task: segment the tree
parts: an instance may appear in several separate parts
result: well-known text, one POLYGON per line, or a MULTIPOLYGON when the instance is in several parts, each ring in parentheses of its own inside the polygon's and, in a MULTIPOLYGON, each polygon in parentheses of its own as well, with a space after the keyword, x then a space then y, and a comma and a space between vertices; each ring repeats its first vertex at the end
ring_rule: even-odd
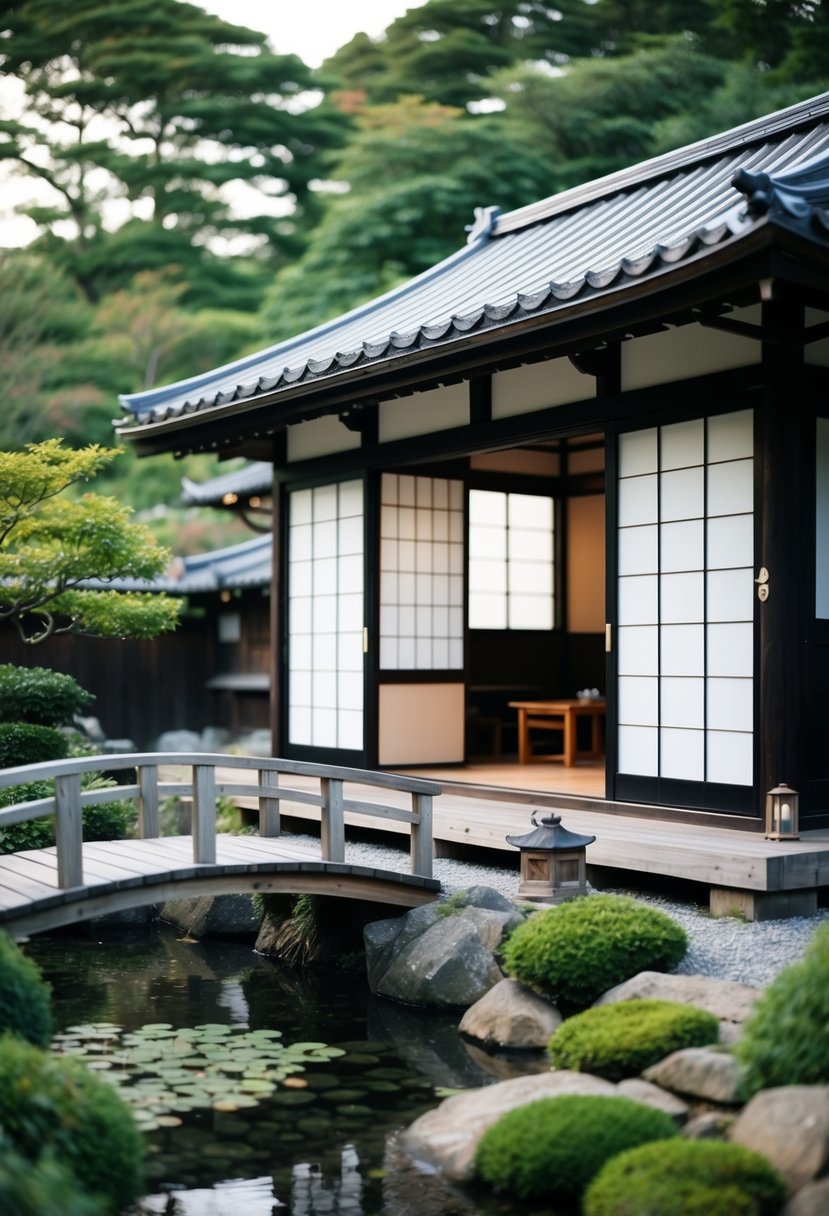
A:
POLYGON ((0 122, 0 154, 49 187, 50 203, 29 209, 53 258, 62 258, 91 301, 142 269, 177 263, 185 280, 209 254, 210 241, 245 235, 249 249, 273 256, 297 251, 297 226, 314 207, 312 189, 318 150, 338 142, 344 119, 310 100, 311 72, 296 56, 271 53, 263 34, 226 23, 192 4, 170 0, 127 0, 114 7, 96 0, 5 0, 0 5, 0 73, 17 77, 25 86, 25 108, 21 118, 0 122), (244 220, 234 216, 225 188, 250 183, 270 204, 244 220), (130 220, 112 235, 104 203, 118 197, 130 220))
POLYGON ((334 168, 334 175, 348 184, 347 192, 333 198, 305 256, 277 276, 263 311, 264 331, 269 342, 299 332, 390 288, 406 278, 425 270, 461 247, 477 206, 497 205, 507 211, 548 194, 551 182, 550 165, 528 148, 505 139, 497 120, 465 117, 461 110, 408 97, 391 106, 367 107, 358 119, 358 132, 334 168))
POLYGON ((152 579, 163 571, 170 554, 159 548, 146 528, 130 521, 130 511, 111 498, 89 493, 74 499, 65 492, 93 476, 117 454, 94 445, 75 451, 64 449, 59 439, 28 445, 24 452, 0 452, 0 621, 14 625, 24 643, 36 644, 55 634, 73 632, 105 637, 151 637, 175 627, 181 602, 165 595, 127 593, 83 586, 89 579, 106 583, 119 578, 152 579))

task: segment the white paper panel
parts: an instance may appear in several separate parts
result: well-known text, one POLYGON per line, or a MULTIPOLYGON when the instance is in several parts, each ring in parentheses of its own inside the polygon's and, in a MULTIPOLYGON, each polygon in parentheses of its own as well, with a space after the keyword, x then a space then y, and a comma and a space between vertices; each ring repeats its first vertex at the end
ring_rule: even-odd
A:
POLYGON ((655 624, 658 620, 658 578, 653 574, 643 576, 630 576, 619 579, 618 588, 618 622, 620 626, 640 624, 655 624))
POLYGON ((506 599, 505 595, 479 594, 470 599, 469 614, 469 627, 487 629, 505 629, 507 625, 506 599))
POLYGON ((731 460, 753 456, 753 415, 751 410, 745 410, 709 418, 708 423, 708 449, 707 458, 710 463, 731 460))
POLYGON ((754 566, 754 521, 751 515, 713 518, 707 521, 707 567, 711 569, 754 566))
POLYGON ((702 570, 704 565, 704 521, 700 519, 663 524, 660 528, 660 568, 663 573, 702 570))
POLYGON ((545 496, 511 493, 508 498, 508 515, 510 528, 524 528, 537 531, 551 532, 553 525, 553 502, 551 498, 545 496))
POLYGON ((618 670, 620 675, 658 675, 658 628, 654 626, 635 626, 633 627, 621 627, 617 630, 618 670))
POLYGON ((311 708, 299 707, 291 707, 289 714, 289 741, 296 745, 310 745, 312 741, 311 736, 311 708))
POLYGON ((333 748, 337 746, 337 714, 334 708, 315 708, 312 713, 313 746, 333 748))
POLYGON ((651 473, 657 471, 657 428, 648 429, 624 434, 619 437, 619 476, 624 478, 645 473, 651 473))
POLYGON ((753 568, 710 571, 707 577, 707 618, 709 622, 749 621, 753 619, 756 594, 753 568))
POLYGON ((704 680, 700 678, 663 677, 660 682, 660 712, 662 726, 702 729, 705 725, 704 698, 704 680))
POLYGON ((660 627, 661 674, 668 676, 703 676, 705 672, 704 625, 669 625, 660 627))
POLYGON ((618 772, 627 774, 649 776, 658 776, 658 729, 654 727, 620 726, 618 732, 618 772))
POLYGON ((312 492, 313 496, 313 517, 315 523, 335 520, 337 516, 338 488, 335 484, 315 488, 312 492))
POLYGON ((704 604, 705 576, 701 573, 681 573, 662 575, 660 581, 660 620, 665 624, 702 622, 704 618, 704 604))
POLYGON ((506 527, 506 495, 500 492, 471 489, 469 493, 469 519, 470 525, 506 527))
POLYGON ((703 781, 705 777, 705 733, 700 730, 687 730, 662 727, 660 734, 660 775, 666 778, 693 781, 703 781))
POLYGON ((509 621, 509 628, 527 630, 550 630, 553 626, 553 601, 551 596, 522 596, 510 597, 508 613, 509 621))
POLYGON ((363 715, 361 710, 350 711, 341 709, 338 714, 338 746, 343 749, 354 750, 363 750, 363 715))
POLYGON ((618 492, 618 522, 620 527, 657 523, 657 487, 658 479, 656 475, 649 475, 622 479, 619 483, 618 492))
POLYGON ((753 737, 750 733, 722 732, 709 730, 706 735, 707 749, 707 778, 709 782, 749 786, 753 784, 753 737))
POLYGON ((707 675, 712 676, 725 676, 750 677, 753 673, 753 627, 751 623, 708 624, 707 629, 707 642, 708 654, 707 675))
POLYGON ((704 513, 704 471, 702 467, 670 471, 663 474, 660 479, 660 517, 663 522, 702 517, 704 513))
POLYGON ((731 515, 752 512, 754 498, 753 489, 754 467, 753 460, 742 460, 713 465, 708 468, 708 489, 707 512, 708 516, 731 515))
POLYGON ((629 725, 655 726, 659 724, 658 682, 657 678, 648 678, 623 676, 618 679, 618 708, 620 724, 629 725))
POLYGON ((753 728, 753 679, 710 678, 706 681, 707 689, 707 724, 710 729, 717 730, 750 732, 753 728))
POLYGON ((618 572, 620 576, 639 574, 655 574, 658 570, 658 528, 654 525, 620 529, 618 536, 618 572))
POLYGON ((690 421, 661 427, 660 444, 660 466, 663 471, 698 465, 702 465, 704 461, 704 420, 697 419, 690 421))

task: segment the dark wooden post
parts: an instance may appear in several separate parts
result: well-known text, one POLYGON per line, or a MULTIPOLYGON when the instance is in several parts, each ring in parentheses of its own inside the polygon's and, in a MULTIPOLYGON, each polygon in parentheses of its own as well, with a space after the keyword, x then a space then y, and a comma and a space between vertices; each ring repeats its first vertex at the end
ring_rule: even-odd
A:
POLYGON ((274 470, 272 485, 272 569, 270 591, 270 643, 269 666, 270 680, 269 703, 269 722, 271 734, 271 756, 279 755, 281 733, 280 694, 280 684, 282 669, 281 655, 283 646, 281 597, 282 592, 281 545, 281 485, 274 470))

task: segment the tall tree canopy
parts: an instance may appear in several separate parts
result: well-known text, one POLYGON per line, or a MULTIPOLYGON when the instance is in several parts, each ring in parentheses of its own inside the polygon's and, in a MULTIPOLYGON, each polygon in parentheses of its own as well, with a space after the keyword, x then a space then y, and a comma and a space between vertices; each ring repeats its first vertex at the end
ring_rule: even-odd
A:
MULTIPOLYGON (((208 258, 209 243, 245 234, 250 250, 275 258, 298 252, 297 229, 315 215, 311 182, 318 173, 318 153, 338 141, 343 124, 336 112, 306 101, 311 84, 310 70, 295 56, 272 54, 263 34, 226 23, 194 5, 173 0, 125 0, 114 6, 99 0, 5 0, 0 5, 0 73, 17 77, 25 87, 25 111, 19 119, 0 121, 0 154, 49 186, 52 202, 28 210, 40 227, 50 256, 65 263, 91 300, 129 280, 136 271, 178 264, 185 282, 193 277, 195 265, 208 259, 230 290, 234 266, 208 258), (233 215, 225 188, 230 184, 253 186, 267 205, 242 220, 233 215), (130 221, 111 234, 102 204, 117 198, 130 221)), ((252 303, 251 283, 240 280, 235 288, 252 303)))

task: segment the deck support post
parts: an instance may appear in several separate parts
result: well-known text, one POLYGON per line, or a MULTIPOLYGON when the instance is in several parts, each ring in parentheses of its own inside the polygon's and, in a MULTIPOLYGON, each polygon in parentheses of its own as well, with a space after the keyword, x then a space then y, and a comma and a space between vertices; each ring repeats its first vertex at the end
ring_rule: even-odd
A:
POLYGON ((413 874, 427 878, 432 878, 433 851, 432 796, 413 792, 412 797, 412 809, 414 817, 411 828, 411 870, 413 874))
POLYGON ((193 858, 195 863, 216 864, 216 815, 215 770, 212 765, 193 765, 192 774, 193 808, 192 830, 193 844, 193 858))
POLYGON ((138 767, 138 781, 140 792, 138 800, 138 834, 140 839, 155 839, 159 837, 160 833, 158 787, 158 769, 156 765, 143 765, 138 767))
POLYGON ((322 805, 321 810, 321 852, 323 861, 343 862, 345 858, 344 831, 343 781, 329 778, 321 778, 322 805))
MULTIPOLYGON (((280 811, 280 799, 276 796, 266 796, 259 794, 259 835, 265 837, 277 837, 281 834, 280 811)), ((259 770, 259 786, 278 789, 279 783, 279 773, 275 769, 259 770)))
POLYGON ((83 886, 82 835, 82 811, 80 777, 78 773, 55 777, 55 823, 57 854, 58 884, 61 889, 83 886))

